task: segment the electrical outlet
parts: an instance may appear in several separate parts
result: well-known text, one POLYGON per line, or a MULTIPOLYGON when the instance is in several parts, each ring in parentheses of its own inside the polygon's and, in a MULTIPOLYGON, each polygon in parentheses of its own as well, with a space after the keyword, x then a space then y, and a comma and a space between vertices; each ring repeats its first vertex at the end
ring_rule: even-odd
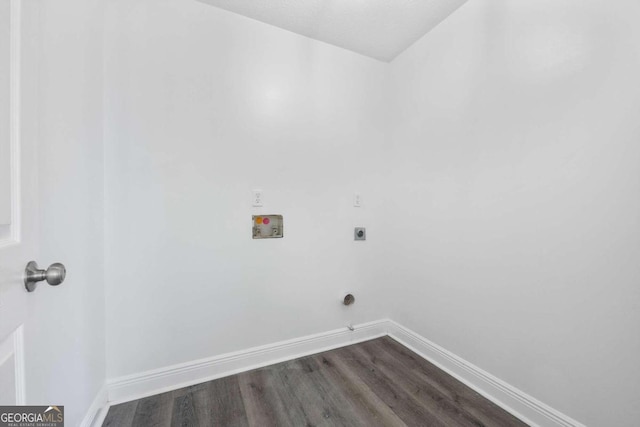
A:
POLYGON ((354 240, 359 241, 357 240, 362 240, 362 241, 366 240, 366 228, 362 227, 356 227, 354 230, 354 240))
POLYGON ((362 205, 362 197, 360 193, 359 192, 355 192, 357 193, 354 193, 354 197, 353 206, 356 207, 361 207, 362 205))
POLYGON ((262 207, 263 205, 263 191, 261 190, 253 190, 252 193, 252 206, 255 207, 262 207))

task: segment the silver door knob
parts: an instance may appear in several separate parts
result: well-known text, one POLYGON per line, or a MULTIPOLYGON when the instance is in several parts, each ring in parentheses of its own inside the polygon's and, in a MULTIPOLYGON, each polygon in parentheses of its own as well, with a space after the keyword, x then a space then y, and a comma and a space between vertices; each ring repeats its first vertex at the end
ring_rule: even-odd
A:
POLYGON ((34 261, 30 261, 25 268, 24 277, 24 283, 28 292, 33 292, 36 288, 37 283, 41 281, 46 280, 49 285, 56 286, 60 284, 64 281, 66 274, 66 269, 64 265, 60 263, 54 263, 46 270, 39 269, 37 263, 34 261))

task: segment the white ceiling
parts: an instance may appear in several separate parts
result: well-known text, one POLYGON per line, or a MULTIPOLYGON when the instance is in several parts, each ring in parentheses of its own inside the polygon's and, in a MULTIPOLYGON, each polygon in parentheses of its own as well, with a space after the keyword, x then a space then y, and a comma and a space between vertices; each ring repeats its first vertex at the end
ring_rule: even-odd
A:
POLYGON ((442 21, 467 0, 199 0, 205 3, 315 39, 384 61, 389 62, 442 21))

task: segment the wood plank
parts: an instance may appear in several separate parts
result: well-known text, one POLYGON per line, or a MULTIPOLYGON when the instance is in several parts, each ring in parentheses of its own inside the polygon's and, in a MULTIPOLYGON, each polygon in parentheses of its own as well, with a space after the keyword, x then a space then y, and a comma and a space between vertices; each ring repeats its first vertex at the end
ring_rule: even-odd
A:
POLYGON ((405 427, 410 426, 474 426, 521 427, 525 424, 410 350, 388 337, 366 342, 223 378, 111 407, 103 425, 111 427, 184 426, 266 427, 295 426, 405 427))
POLYGON ((276 390, 282 401, 287 403, 287 409, 290 421, 292 426, 344 426, 339 420, 334 418, 336 415, 336 411, 329 407, 323 397, 318 394, 314 386, 305 375, 304 367, 295 361, 288 362, 274 366, 273 373, 276 386, 276 390))
POLYGON ((467 386, 417 354, 408 349, 401 344, 389 337, 385 337, 373 344, 381 353, 376 354, 386 354, 398 361, 404 366, 403 370, 410 372, 418 378, 436 388, 463 411, 474 417, 484 425, 499 426, 517 426, 524 427, 528 425, 467 386))
POLYGON ((429 408, 430 413, 435 415, 446 424, 450 424, 470 427, 484 425, 488 422, 493 422, 490 418, 484 421, 464 410, 459 401, 452 399, 450 393, 444 393, 438 388, 421 378, 401 363, 400 359, 391 355, 385 351, 384 343, 377 339, 376 342, 366 343, 354 349, 354 351, 369 359, 372 364, 391 378, 413 399, 429 408))
POLYGON ((336 397, 341 399, 345 405, 349 405, 349 411, 353 412, 366 426, 406 427, 406 425, 353 371, 344 364, 340 362, 338 356, 330 352, 312 356, 323 369, 323 374, 331 384, 335 385, 336 389, 340 390, 340 395, 336 397))
POLYGON ((309 415, 310 422, 314 425, 359 426, 370 426, 371 424, 366 422, 366 418, 359 416, 354 405, 350 404, 341 390, 324 375, 322 367, 313 357, 305 357, 288 363, 281 373, 283 381, 309 415))
POLYGON ((344 363, 350 369, 354 371, 383 402, 393 410, 400 419, 408 425, 426 425, 435 427, 439 426, 443 427, 447 425, 425 407, 411 398, 409 394, 394 382, 393 378, 388 376, 355 351, 356 345, 339 349, 334 351, 337 358, 332 359, 334 363, 344 363))
MULTIPOLYGON (((194 390, 187 390, 187 392, 174 397, 174 401, 173 405, 171 426, 192 427, 196 427, 200 425, 205 425, 205 419, 199 420, 194 403, 194 390)), ((203 390, 195 390, 195 393, 203 393, 203 390)))
POLYGON ((103 427, 124 427, 131 426, 134 418, 139 401, 133 401, 111 406, 103 423, 103 427))
POLYGON ((238 375, 234 375, 205 383, 201 389, 194 393, 194 400, 198 419, 206 422, 202 425, 233 427, 245 427, 249 426, 243 398, 240 389, 238 375))
POLYGON ((289 416, 288 409, 288 402, 283 402, 279 394, 275 389, 279 386, 273 373, 273 367, 269 367, 243 373, 238 375, 239 384, 246 411, 247 418, 250 426, 259 426, 270 427, 294 425, 289 416))
MULTIPOLYGON (((314 356, 310 356, 305 358, 299 359, 298 363, 303 366, 307 381, 314 385, 314 389, 322 400, 323 399, 330 410, 334 415, 334 420, 338 421, 340 425, 353 426, 360 426, 367 427, 381 425, 381 420, 377 411, 372 411, 375 405, 372 401, 367 405, 363 405, 352 397, 350 390, 341 387, 345 383, 334 380, 336 371, 328 364, 314 356)), ((394 419, 390 417, 387 421, 400 421, 398 418, 394 419)), ((313 402, 313 396, 309 396, 309 403, 313 402)), ((369 396, 374 395, 369 391, 369 396)), ((394 425, 388 423, 385 425, 394 425)))
POLYGON ((171 425, 173 405, 173 392, 169 392, 141 399, 138 404, 132 425, 136 427, 163 427, 171 425))

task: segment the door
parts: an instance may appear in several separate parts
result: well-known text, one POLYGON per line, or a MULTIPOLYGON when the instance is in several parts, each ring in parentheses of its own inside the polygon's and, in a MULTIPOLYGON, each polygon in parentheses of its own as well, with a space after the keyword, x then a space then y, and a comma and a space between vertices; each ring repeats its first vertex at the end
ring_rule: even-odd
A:
POLYGON ((33 167, 35 158, 36 134, 34 116, 27 112, 34 106, 28 84, 33 82, 26 69, 34 67, 25 62, 25 45, 31 38, 26 29, 26 11, 23 7, 24 0, 0 0, 0 405, 16 405, 25 404, 25 391, 23 327, 27 317, 29 297, 23 282, 23 272, 27 262, 37 257, 37 205, 37 168, 33 167))

